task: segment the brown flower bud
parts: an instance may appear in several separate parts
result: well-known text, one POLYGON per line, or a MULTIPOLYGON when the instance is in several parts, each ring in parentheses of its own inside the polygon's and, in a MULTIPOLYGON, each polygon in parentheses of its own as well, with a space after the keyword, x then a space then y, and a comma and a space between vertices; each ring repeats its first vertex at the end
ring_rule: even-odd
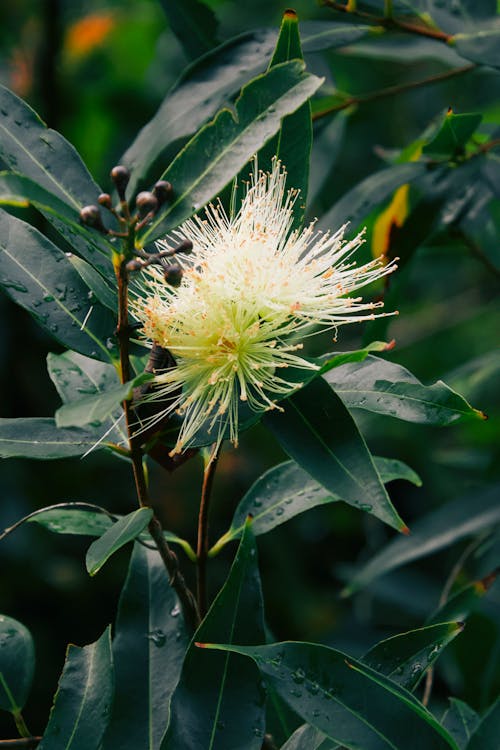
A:
POLYGON ((98 203, 105 208, 110 209, 112 208, 112 201, 111 196, 107 193, 101 193, 98 198, 98 203))
POLYGON ((111 171, 110 175, 116 187, 120 200, 123 201, 125 200, 125 191, 128 184, 130 178, 130 174, 127 168, 121 165, 113 167, 111 171))
POLYGON ((97 205, 89 205, 82 208, 80 212, 80 219, 83 224, 94 228, 98 230, 103 232, 107 232, 107 230, 103 223, 101 215, 100 210, 97 205))
POLYGON ((156 196, 151 192, 146 191, 142 191, 137 195, 136 200, 136 207, 138 211, 141 218, 145 217, 149 213, 154 213, 158 208, 158 200, 156 196))
POLYGON ((166 267, 164 274, 165 281, 170 285, 174 287, 179 287, 181 283, 183 274, 182 268, 176 263, 172 263, 166 267))
POLYGON ((156 182, 153 188, 153 192, 156 197, 158 201, 158 205, 160 206, 171 199, 173 196, 173 189, 171 183, 167 181, 161 180, 156 182))

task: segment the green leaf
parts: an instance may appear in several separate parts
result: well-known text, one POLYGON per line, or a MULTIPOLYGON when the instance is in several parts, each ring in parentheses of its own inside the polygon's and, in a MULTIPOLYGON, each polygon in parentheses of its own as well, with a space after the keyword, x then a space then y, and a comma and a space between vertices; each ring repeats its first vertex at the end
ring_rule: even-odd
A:
POLYGON ((102 744, 103 750, 115 750, 128 747, 147 750, 157 750, 166 729, 170 698, 178 681, 189 639, 175 592, 169 584, 164 565, 157 551, 135 544, 126 581, 121 594, 113 644, 113 659, 115 670, 115 692, 110 722, 102 744))
POLYGON ((63 252, 38 231, 24 222, 0 210, 0 283, 12 299, 29 311, 49 334, 67 346, 89 356, 106 361, 112 361, 117 355, 114 332, 116 326, 115 317, 98 303, 89 301, 88 289, 63 252))
POLYGON ((428 624, 450 620, 459 620, 464 621, 478 606, 486 593, 495 580, 496 574, 493 573, 480 580, 472 582, 452 596, 431 615, 428 619, 428 624))
POLYGON ((465 58, 481 65, 485 65, 497 68, 500 68, 500 29, 497 24, 491 28, 482 29, 469 33, 460 33, 455 35, 450 42, 458 53, 465 58))
POLYGON ((436 157, 450 157, 463 152, 465 146, 480 124, 482 120, 482 115, 477 113, 454 114, 452 111, 448 111, 434 136, 423 148, 423 153, 436 157))
POLYGON ((301 22, 302 42, 303 52, 311 53, 329 49, 336 49, 351 44, 368 35, 372 35, 376 33, 371 26, 359 24, 333 23, 330 21, 307 21, 301 22))
POLYGON ((68 256, 70 262, 90 291, 89 297, 93 294, 97 300, 115 314, 118 309, 118 300, 117 291, 115 287, 108 284, 98 272, 88 263, 77 255, 72 254, 68 256))
POLYGON ((114 525, 113 517, 105 511, 100 512, 96 510, 85 509, 81 507, 85 503, 65 503, 38 510, 26 517, 25 521, 36 523, 54 533, 100 537, 114 525))
POLYGON ((470 737, 479 723, 479 715, 465 703, 455 698, 449 698, 450 706, 440 722, 455 740, 460 750, 465 750, 470 737))
POLYGON ((370 214, 372 210, 383 202, 401 185, 412 182, 425 174, 426 167, 423 163, 409 162, 388 167, 373 174, 363 180, 350 190, 321 218, 320 227, 335 231, 346 223, 350 224, 348 233, 353 233, 361 222, 370 214))
POLYGON ((109 558, 113 554, 119 549, 129 542, 138 537, 148 524, 153 516, 153 512, 151 508, 143 507, 135 511, 122 517, 107 530, 103 535, 90 545, 86 557, 86 566, 88 571, 91 576, 95 575, 109 558))
POLYGON ((134 388, 150 380, 155 376, 151 373, 143 373, 122 385, 118 385, 105 391, 101 391, 94 395, 90 395, 82 399, 65 404, 55 414, 58 427, 68 427, 73 426, 82 427, 88 424, 95 425, 102 424, 120 405, 124 401, 132 398, 134 388))
POLYGON ((284 410, 268 412, 264 417, 264 423, 273 433, 287 453, 319 483, 351 505, 374 515, 398 530, 406 532, 407 528, 397 513, 391 502, 373 462, 372 457, 354 421, 341 400, 322 379, 316 379, 284 402, 284 410))
POLYGON ((429 711, 408 692, 389 679, 340 651, 312 643, 286 642, 263 646, 244 646, 203 644, 207 647, 246 655, 254 659, 262 673, 283 699, 299 716, 337 742, 353 750, 363 747, 382 749, 388 747, 398 750, 443 750, 458 750, 456 743, 438 723, 429 711))
POLYGON ((428 668, 434 664, 444 647, 448 645, 463 629, 462 623, 442 621, 438 624, 433 624, 397 635, 379 642, 362 657, 363 662, 378 672, 385 675, 399 685, 411 691, 415 689, 428 668))
POLYGON ((248 79, 264 70, 275 43, 276 34, 266 31, 252 31, 230 40, 189 66, 168 94, 150 122, 146 124, 121 159, 121 163, 127 166, 132 173, 127 192, 131 196, 139 189, 146 187, 148 178, 152 183, 157 176, 154 171, 170 145, 196 133, 207 119, 214 116, 221 106, 230 102, 232 96, 248 79))
POLYGON ((172 182, 175 193, 174 199, 165 211, 155 218, 145 231, 141 241, 145 244, 165 234, 167 230, 177 225, 212 199, 279 128, 282 117, 293 112, 309 98, 321 84, 321 79, 306 73, 300 60, 275 66, 265 74, 256 78, 244 87, 235 105, 235 112, 224 108, 214 120, 199 131, 179 154, 161 178, 172 182))
MULTIPOLYGON (((160 750, 261 750, 265 723, 265 692, 262 686, 258 670, 253 663, 238 656, 226 654, 222 655, 200 650, 192 643, 186 655, 180 680, 172 700, 170 725, 160 750)), ((229 576, 195 635, 194 641, 222 638, 247 644, 258 643, 264 641, 263 606, 255 543, 248 524, 229 576)))
MULTIPOLYGON (((280 130, 276 136, 268 142, 258 155, 259 167, 265 171, 270 171, 272 166, 272 158, 277 157, 285 167, 287 172, 286 188, 301 191, 295 204, 293 228, 298 228, 303 222, 308 193, 309 171, 312 143, 312 131, 311 104, 307 101, 292 114, 283 119, 280 130)), ((295 59, 303 60, 297 16, 293 10, 285 10, 283 17, 279 35, 270 65, 270 69, 279 64, 295 59)))
POLYGON ((161 0, 161 4, 168 19, 172 30, 179 40, 188 58, 195 59, 217 45, 216 32, 218 22, 212 9, 199 0, 161 0))
MULTIPOLYGON (((119 380, 116 368, 110 364, 97 361, 73 351, 67 351, 60 355, 50 353, 47 357, 47 366, 49 375, 57 390, 64 404, 75 403, 75 397, 80 395, 84 396, 101 395, 105 398, 107 393, 114 388, 118 387, 119 380)), ((116 443, 127 442, 127 435, 123 428, 116 422, 121 413, 121 406, 119 402, 111 412, 106 421, 106 426, 112 428, 110 432, 106 434, 107 441, 116 443)), ((98 438, 103 436, 99 433, 98 438)))
POLYGON ((309 724, 306 724, 299 727, 281 748, 281 750, 318 750, 325 739, 324 733, 309 724))
POLYGON ((110 627, 108 627, 98 641, 82 648, 72 645, 68 646, 66 659, 50 715, 48 724, 38 748, 40 750, 96 750, 100 748, 102 738, 108 719, 113 687, 113 669, 112 665, 110 627))
POLYGON ((0 418, 0 458, 26 458, 42 460, 49 460, 83 455, 95 445, 96 449, 105 447, 105 443, 96 444, 102 436, 99 430, 93 431, 74 428, 59 429, 53 418, 0 418))
POLYGON ((500 735, 500 696, 493 705, 489 709, 482 718, 472 735, 469 742, 466 746, 466 750, 492 750, 498 746, 498 739, 500 735))
MULTIPOLYGON (((226 543, 241 537, 248 515, 252 517, 252 532, 257 536, 268 532, 299 514, 319 505, 341 501, 343 498, 330 492, 293 461, 289 461, 274 467, 267 471, 255 482, 242 499, 236 509, 229 529, 214 545, 209 554, 214 557, 226 543)), ((383 484, 396 479, 405 479, 418 485, 422 482, 412 469, 399 460, 374 457, 374 462, 383 484)))
POLYGON ((31 634, 23 624, 12 618, 5 615, 0 615, 0 708, 17 716, 25 704, 32 684, 35 661, 35 656, 33 640, 31 634))
POLYGON ((360 364, 346 364, 333 370, 325 375, 325 379, 342 399, 348 408, 359 408, 411 422, 426 424, 447 425, 468 419, 485 419, 484 414, 470 406, 465 399, 440 380, 429 386, 424 386, 415 376, 402 366, 370 355, 360 364))
MULTIPOLYGON (((12 172, 0 172, 0 205, 22 206, 33 205, 49 221, 68 242, 70 246, 91 264, 101 272, 104 278, 115 278, 111 261, 113 246, 102 233, 81 224, 78 207, 70 205, 32 179, 12 172)), ((96 194, 93 203, 98 198, 96 194)))
POLYGON ((443 549, 464 538, 471 536, 500 522, 500 507, 498 501, 498 487, 468 495, 447 504, 414 522, 410 538, 395 538, 359 570, 344 591, 344 595, 351 594, 355 591, 366 586, 377 578, 403 565, 443 549))
POLYGON ((70 206, 79 211, 83 205, 96 202, 96 198, 102 191, 92 178, 74 147, 55 131, 47 128, 35 112, 21 99, 4 87, 0 85, 0 156, 12 170, 28 177, 43 188, 53 193, 70 206))

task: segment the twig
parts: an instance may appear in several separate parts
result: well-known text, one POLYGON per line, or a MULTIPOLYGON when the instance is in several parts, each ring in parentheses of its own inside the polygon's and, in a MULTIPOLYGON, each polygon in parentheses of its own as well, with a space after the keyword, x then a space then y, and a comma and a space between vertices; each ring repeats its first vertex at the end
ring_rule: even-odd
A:
POLYGON ((320 112, 316 112, 313 116, 314 121, 333 113, 356 105, 360 105, 385 98, 397 95, 411 90, 441 82, 469 72, 475 69, 477 65, 472 63, 459 68, 457 68, 416 81, 396 85, 372 92, 352 96, 320 112))
POLYGON ((453 35, 447 33, 429 26, 421 23, 403 20, 392 15, 380 16, 370 13, 354 9, 350 6, 331 0, 323 0, 323 5, 331 8, 336 11, 343 12, 364 20, 375 25, 390 29, 400 30, 409 33, 427 37, 447 43, 453 38, 453 35))
POLYGON ((34 736, 30 737, 13 739, 0 740, 0 748, 24 748, 22 749, 35 748, 43 738, 41 736, 34 736))
POLYGON ((206 573, 209 544, 208 539, 209 517, 209 511, 210 501, 214 478, 218 460, 218 451, 216 443, 212 448, 205 466, 200 505, 198 525, 197 554, 197 593, 198 607, 202 618, 207 612, 207 577, 206 573))

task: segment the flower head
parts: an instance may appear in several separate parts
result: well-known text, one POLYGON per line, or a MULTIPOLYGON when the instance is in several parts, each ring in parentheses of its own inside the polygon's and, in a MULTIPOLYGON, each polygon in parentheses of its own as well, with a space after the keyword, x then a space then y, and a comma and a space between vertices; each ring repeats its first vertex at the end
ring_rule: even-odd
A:
POLYGON ((154 266, 147 267, 142 296, 135 301, 134 312, 143 325, 145 336, 173 354, 178 365, 156 375, 153 399, 170 399, 167 407, 153 418, 158 423, 174 411, 184 417, 174 453, 183 451, 203 425, 215 432, 214 440, 220 443, 227 431, 233 443, 237 442, 239 404, 245 401, 252 411, 259 412, 276 407, 278 402, 303 384, 287 376, 287 367, 313 371, 317 366, 301 356, 302 338, 323 329, 372 318, 382 303, 363 302, 361 298, 345 296, 396 269, 395 264, 377 259, 358 267, 351 257, 363 242, 362 232, 348 242, 343 240, 344 226, 334 234, 317 232, 314 222, 301 231, 292 229, 296 191, 285 192, 286 172, 276 159, 270 174, 254 171, 240 210, 234 218, 229 218, 220 203, 209 205, 203 218, 196 216, 183 224, 167 239, 160 242, 161 249, 170 249, 177 241, 188 239, 193 243, 193 254, 175 256, 183 270, 182 283, 175 289, 166 284, 162 271, 154 266))

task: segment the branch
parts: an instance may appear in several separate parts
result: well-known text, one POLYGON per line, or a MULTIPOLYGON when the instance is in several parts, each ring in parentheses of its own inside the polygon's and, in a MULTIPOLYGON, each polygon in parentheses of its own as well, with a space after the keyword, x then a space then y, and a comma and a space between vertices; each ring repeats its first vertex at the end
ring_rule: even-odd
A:
POLYGON ((454 69, 419 80, 393 86, 364 94, 356 95, 350 97, 341 102, 316 113, 313 116, 313 121, 318 120, 328 115, 355 105, 359 105, 386 98, 415 89, 441 82, 468 73, 476 68, 477 64, 469 64, 462 67, 454 69))
POLYGON ((13 748, 20 748, 22 749, 35 748, 43 738, 40 736, 34 736, 30 737, 13 739, 0 740, 0 749, 13 748))
MULTIPOLYGON (((349 5, 345 5, 333 0, 323 0, 323 5, 329 7, 338 12, 348 13, 351 15, 378 26, 381 26, 388 29, 399 30, 408 33, 423 36, 447 43, 454 37, 452 35, 419 22, 408 21, 395 17, 390 13, 385 16, 378 16, 374 14, 358 10, 349 5)), ((392 4, 387 3, 385 8, 389 7, 392 12, 392 4)))

